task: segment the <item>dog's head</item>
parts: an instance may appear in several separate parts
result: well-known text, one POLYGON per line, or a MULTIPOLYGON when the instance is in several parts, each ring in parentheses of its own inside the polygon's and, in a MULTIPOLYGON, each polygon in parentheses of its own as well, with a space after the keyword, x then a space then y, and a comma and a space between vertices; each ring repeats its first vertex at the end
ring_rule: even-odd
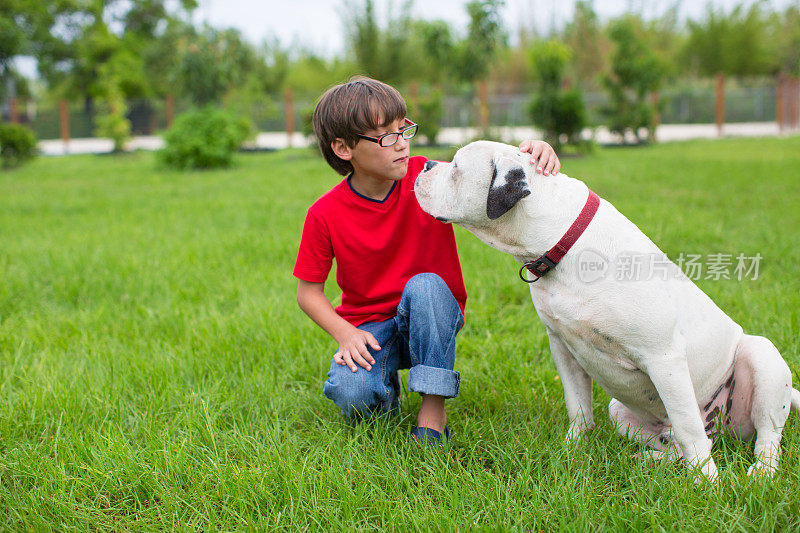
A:
POLYGON ((415 184, 415 192, 421 208, 439 220, 474 227, 485 227, 512 210, 518 202, 532 193, 529 179, 533 177, 535 167, 530 164, 530 156, 509 145, 487 141, 475 141, 458 150, 451 163, 427 162, 415 184))

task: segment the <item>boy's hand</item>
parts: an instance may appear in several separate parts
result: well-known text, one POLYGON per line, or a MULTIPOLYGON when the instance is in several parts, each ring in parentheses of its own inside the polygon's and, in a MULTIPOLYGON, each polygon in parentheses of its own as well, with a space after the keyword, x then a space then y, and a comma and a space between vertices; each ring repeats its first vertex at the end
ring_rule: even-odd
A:
POLYGON ((334 355, 334 360, 337 364, 346 365, 350 368, 352 372, 356 372, 357 368, 356 363, 360 366, 369 371, 375 362, 367 347, 368 344, 372 349, 377 350, 381 349, 375 337, 369 332, 355 328, 353 328, 340 339, 337 339, 340 345, 339 349, 334 355))
POLYGON ((552 172, 553 176, 560 172, 560 162, 553 148, 547 143, 543 141, 528 140, 522 142, 519 146, 520 152, 531 153, 531 163, 535 165, 538 160, 537 172, 548 175, 552 172))

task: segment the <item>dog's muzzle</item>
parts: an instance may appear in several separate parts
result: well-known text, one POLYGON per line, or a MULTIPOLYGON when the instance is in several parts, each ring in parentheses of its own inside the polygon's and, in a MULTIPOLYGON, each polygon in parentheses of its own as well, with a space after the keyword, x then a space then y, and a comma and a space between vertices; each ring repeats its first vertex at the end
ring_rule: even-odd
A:
POLYGON ((425 162, 424 167, 424 171, 428 171, 438 164, 438 162, 429 160, 425 162))

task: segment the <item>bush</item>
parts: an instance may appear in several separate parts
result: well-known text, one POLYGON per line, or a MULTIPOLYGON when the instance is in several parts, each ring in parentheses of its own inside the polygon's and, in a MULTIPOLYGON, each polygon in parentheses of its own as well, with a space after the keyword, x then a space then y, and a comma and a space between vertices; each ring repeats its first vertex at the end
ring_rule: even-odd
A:
POLYGON ((585 106, 580 92, 573 89, 565 91, 546 91, 536 97, 530 102, 529 113, 533 122, 544 130, 545 140, 555 147, 559 147, 561 135, 566 136, 568 143, 575 144, 580 143, 580 135, 587 122, 585 106))
POLYGON ((37 149, 37 143, 36 138, 32 130, 26 126, 10 123, 0 124, 0 158, 3 168, 12 168, 18 166, 35 157, 37 149))
POLYGON ((632 132, 639 142, 646 140, 640 136, 639 129, 647 128, 649 138, 654 138, 656 108, 650 100, 650 94, 658 90, 664 77, 666 65, 652 50, 645 37, 645 32, 637 26, 634 19, 626 17, 613 23, 610 28, 609 34, 616 48, 611 58, 611 72, 604 76, 603 83, 609 94, 609 104, 604 110, 608 118, 609 129, 620 136, 624 141, 626 132, 632 132))
POLYGON ((300 113, 300 132, 308 139, 314 137, 315 139, 315 134, 313 128, 313 115, 315 108, 314 106, 309 106, 302 109, 300 113))
POLYGON ((580 144, 580 134, 587 123, 586 111, 581 93, 575 89, 569 90, 562 89, 562 82, 566 66, 571 56, 571 50, 565 45, 557 41, 548 41, 536 45, 532 50, 531 57, 538 83, 539 93, 531 100, 528 110, 533 123, 542 129, 546 140, 556 149, 560 149, 561 137, 566 137, 568 143, 580 144))
POLYGON ((114 143, 113 152, 122 152, 125 148, 125 143, 129 140, 131 131, 131 123, 125 116, 118 113, 110 112, 96 116, 96 134, 100 137, 106 137, 111 138, 114 143))
POLYGON ((208 106, 203 108, 185 113, 177 117, 173 126, 164 135, 166 146, 159 153, 159 157, 166 165, 181 169, 198 169, 227 167, 231 165, 234 153, 249 136, 252 128, 250 121, 245 117, 237 118, 230 113, 213 107, 208 106))
POLYGON ((104 109, 95 119, 96 126, 95 133, 100 137, 107 137, 112 139, 114 143, 114 152, 120 152, 124 151, 126 142, 130 139, 131 133, 131 124, 125 115, 127 111, 127 105, 122 97, 111 100, 103 105, 104 109))
POLYGON ((437 137, 441 129, 441 124, 443 116, 443 96, 441 91, 437 89, 432 91, 424 97, 420 98, 415 113, 411 118, 420 123, 420 130, 425 136, 428 144, 435 145, 437 137))
POLYGON ((126 118, 128 107, 125 97, 126 92, 130 91, 139 81, 135 74, 140 67, 140 60, 131 52, 121 49, 99 67, 99 78, 95 94, 99 104, 99 113, 95 119, 95 134, 100 137, 112 138, 114 144, 112 152, 117 153, 124 151, 126 142, 131 138, 131 122, 126 118))

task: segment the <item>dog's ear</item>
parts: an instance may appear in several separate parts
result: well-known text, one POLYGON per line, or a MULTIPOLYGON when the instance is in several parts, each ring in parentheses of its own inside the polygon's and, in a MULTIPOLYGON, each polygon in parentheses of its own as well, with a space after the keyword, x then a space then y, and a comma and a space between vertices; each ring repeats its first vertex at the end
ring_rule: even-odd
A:
POLYGON ((487 215, 489 219, 495 220, 510 210, 523 198, 531 194, 525 170, 520 162, 509 157, 495 156, 492 161, 492 175, 487 200, 487 215))

